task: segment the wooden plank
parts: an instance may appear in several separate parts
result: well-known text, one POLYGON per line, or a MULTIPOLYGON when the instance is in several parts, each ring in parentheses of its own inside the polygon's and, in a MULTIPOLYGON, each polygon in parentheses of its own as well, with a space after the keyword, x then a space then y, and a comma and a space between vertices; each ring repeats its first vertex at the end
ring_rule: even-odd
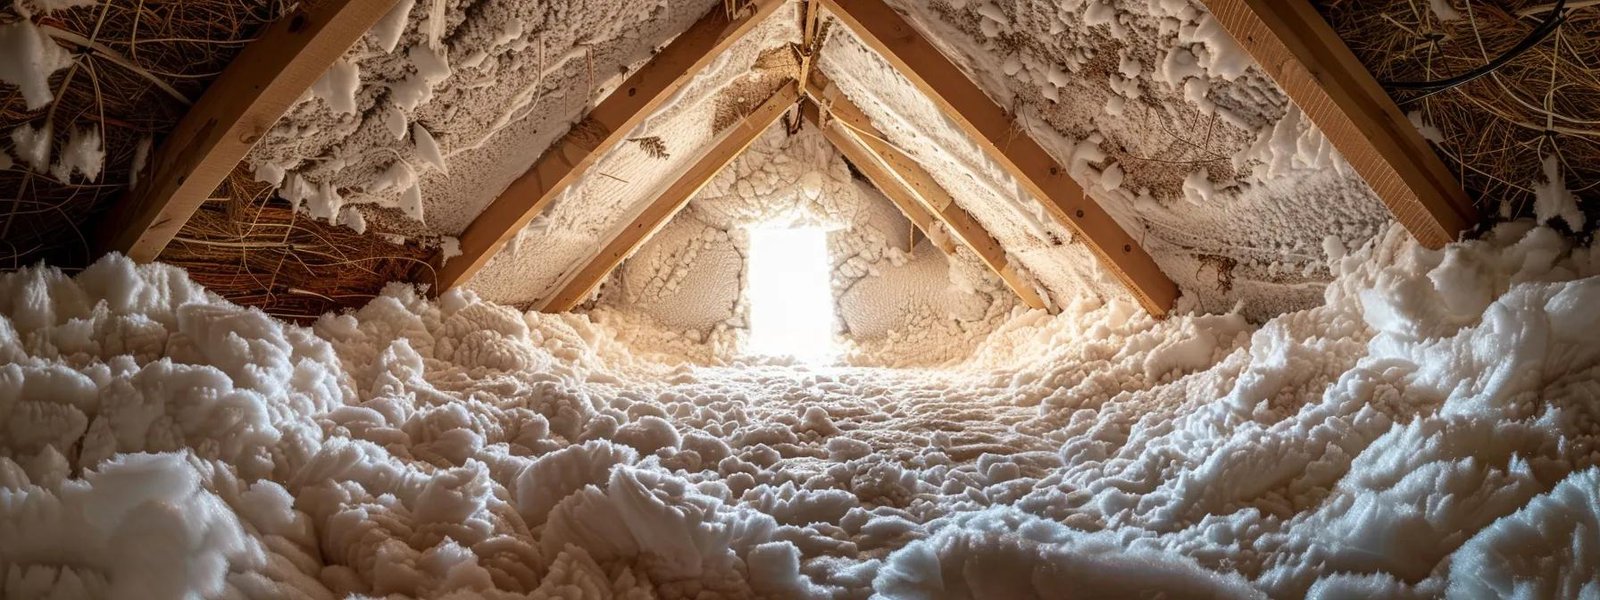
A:
POLYGON ((1476 208, 1448 169, 1369 72, 1307 0, 1201 0, 1227 32, 1245 49, 1332 143, 1407 230, 1425 247, 1440 248, 1477 223, 1476 208))
MULTIPOLYGON (((1047 305, 1031 284, 1011 265, 1003 248, 975 218, 957 204, 946 190, 921 166, 887 141, 860 109, 831 87, 821 73, 814 73, 806 88, 807 97, 832 115, 831 125, 823 129, 825 134, 849 157, 848 146, 859 146, 868 158, 862 159, 880 167, 888 176, 889 181, 881 183, 874 179, 874 183, 889 197, 892 189, 902 191, 938 222, 943 223, 950 235, 974 252, 1019 298, 1027 307, 1043 309, 1047 305)), ((862 161, 853 159, 859 166, 862 161)))
POLYGON ((273 23, 239 53, 161 143, 147 175, 141 177, 138 186, 118 202, 98 227, 96 242, 101 252, 121 252, 140 263, 154 260, 198 208, 254 146, 308 88, 369 29, 392 8, 396 0, 321 0, 302 4, 273 23))
POLYGON ((541 309, 545 312, 566 312, 581 304, 621 263, 661 229, 675 215, 722 169, 747 149, 759 136, 782 116, 799 98, 799 88, 792 82, 783 87, 759 107, 722 133, 719 142, 665 189, 629 224, 608 243, 605 248, 572 277, 541 309))
POLYGON ((1036 141, 1021 133, 1012 116, 986 95, 976 84, 882 0, 822 0, 824 8, 872 49, 878 53, 933 102, 1016 180, 1051 216, 1078 236, 1100 259, 1105 268, 1117 277, 1146 310, 1157 317, 1166 316, 1178 294, 1178 289, 1142 247, 1069 176, 1068 169, 1058 164, 1036 141))
POLYGON ((801 58, 798 81, 803 82, 807 81, 814 67, 818 46, 818 37, 820 26, 820 15, 819 4, 817 0, 799 0, 804 4, 800 10, 802 35, 799 50, 801 58))
MULTIPOLYGON (((820 129, 824 135, 841 153, 851 163, 888 198, 916 229, 926 235, 938 220, 913 193, 902 184, 881 160, 840 126, 824 126, 816 104, 808 102, 802 108, 805 118, 820 129)), ((955 253, 956 247, 948 237, 930 236, 930 240, 939 240, 938 247, 948 255, 955 253)))
POLYGON ((584 120, 551 146, 528 171, 511 183, 460 235, 461 254, 436 267, 438 278, 433 289, 437 293, 466 283, 554 199, 577 181, 586 170, 617 145, 687 83, 785 3, 781 0, 755 0, 741 15, 730 21, 720 4, 673 41, 585 116, 584 120))

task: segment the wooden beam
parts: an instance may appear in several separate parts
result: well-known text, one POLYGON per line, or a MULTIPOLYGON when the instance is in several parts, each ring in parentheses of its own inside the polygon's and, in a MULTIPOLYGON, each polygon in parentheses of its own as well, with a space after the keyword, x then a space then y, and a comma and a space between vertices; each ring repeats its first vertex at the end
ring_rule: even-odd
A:
POLYGON ((564 284, 559 292, 545 302, 541 309, 545 312, 567 312, 583 302, 621 263, 676 215, 721 170, 747 149, 755 140, 784 114, 799 98, 798 88, 793 82, 786 84, 764 103, 720 135, 720 141, 665 189, 630 223, 607 244, 605 248, 564 284))
MULTIPOLYGON (((1047 305, 1031 284, 1011 265, 1003 248, 969 213, 958 205, 944 188, 936 183, 932 176, 918 164, 885 140, 861 110, 841 94, 833 91, 821 73, 814 73, 806 88, 807 97, 831 115, 830 123, 822 131, 848 158, 856 151, 864 156, 852 159, 891 201, 902 195, 936 221, 942 223, 948 233, 970 249, 1028 307, 1043 309, 1047 305), (862 163, 871 163, 885 181, 880 181, 862 163)), ((952 254, 953 247, 945 250, 952 254)))
POLYGON ((1225 30, 1245 49, 1332 143, 1400 222, 1425 247, 1440 248, 1477 223, 1476 209, 1453 175, 1369 72, 1307 0, 1202 0, 1225 30))
POLYGON ((1036 141, 1021 133, 1012 115, 995 103, 952 62, 881 0, 820 0, 826 10, 895 68, 932 101, 1002 167, 1061 224, 1076 234, 1100 259, 1104 267, 1117 277, 1146 310, 1157 317, 1166 316, 1178 294, 1178 289, 1140 245, 1069 176, 1068 169, 1058 164, 1036 141))
POLYGON ((358 39, 392 8, 396 0, 322 0, 300 3, 299 7, 272 23, 231 62, 160 144, 147 175, 140 177, 139 185, 115 205, 98 227, 96 243, 100 252, 121 252, 140 263, 154 260, 192 215, 267 131, 358 39))
MULTIPOLYGON (((940 220, 933 215, 911 191, 904 186, 882 161, 856 139, 836 126, 829 126, 821 119, 816 103, 807 102, 802 108, 803 116, 819 129, 844 157, 867 177, 913 225, 916 229, 926 235, 940 220)), ((948 255, 955 253, 956 247, 948 237, 930 236, 930 240, 937 240, 936 245, 948 255)))
POLYGON ((802 6, 800 11, 802 36, 799 50, 801 57, 798 81, 803 82, 808 81, 809 76, 813 69, 818 48, 818 36, 821 23, 819 5, 818 0, 800 0, 802 6))
POLYGON ((596 107, 578 125, 551 146, 528 171, 511 183, 460 235, 461 254, 437 266, 436 293, 466 283, 552 201, 581 177, 598 159, 623 142, 634 129, 726 51, 785 3, 781 0, 755 0, 737 18, 730 20, 721 6, 713 7, 710 12, 669 44, 596 107))

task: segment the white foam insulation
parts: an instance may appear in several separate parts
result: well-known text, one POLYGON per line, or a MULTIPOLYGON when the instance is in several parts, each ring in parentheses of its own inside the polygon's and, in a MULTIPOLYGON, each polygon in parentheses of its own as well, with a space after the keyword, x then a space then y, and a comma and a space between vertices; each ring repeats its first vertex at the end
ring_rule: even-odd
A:
POLYGON ((818 65, 834 84, 870 118, 886 139, 915 160, 1013 256, 1023 271, 1031 273, 1050 293, 1057 306, 1084 295, 1108 298, 1128 298, 1126 291, 1100 266, 1088 247, 1074 241, 1074 236, 1044 213, 1043 209, 1001 166, 988 158, 977 144, 885 60, 858 40, 844 26, 832 27, 818 65))
MULTIPOLYGON (((887 0, 998 103, 1019 115, 1019 123, 1081 182, 1138 239, 1189 298, 1205 311, 1225 310, 1242 301, 1244 313, 1256 319, 1316 304, 1330 275, 1323 257, 1326 247, 1352 248, 1390 223, 1389 213, 1332 147, 1201 6, 1186 0, 1083 0, 1003 2, 887 0)), ((849 70, 860 52, 841 53, 830 47, 822 63, 826 72, 849 70)), ((898 113, 909 111, 908 90, 871 88, 898 113)), ((837 36, 834 47, 851 48, 846 36, 837 36)), ((935 122, 913 112, 911 123, 935 122)), ((1019 251, 1007 236, 1001 239, 1014 253, 1019 251)), ((841 86, 859 81, 840 75, 841 86)), ((873 120, 888 116, 879 107, 873 120)))
POLYGON ((537 305, 554 293, 657 195, 714 145, 718 134, 768 99, 784 81, 793 77, 793 55, 787 46, 799 40, 797 5, 789 4, 761 24, 685 86, 663 108, 640 124, 627 138, 638 140, 657 138, 666 146, 666 157, 639 143, 625 143, 602 157, 524 229, 466 285, 489 299, 510 304, 537 305))
POLYGON ((315 217, 356 227, 417 237, 454 236, 581 117, 660 48, 710 10, 724 10, 716 0, 576 0, 557 2, 510 0, 399 0, 394 10, 352 48, 261 141, 248 159, 258 178, 281 185, 279 193, 315 217))

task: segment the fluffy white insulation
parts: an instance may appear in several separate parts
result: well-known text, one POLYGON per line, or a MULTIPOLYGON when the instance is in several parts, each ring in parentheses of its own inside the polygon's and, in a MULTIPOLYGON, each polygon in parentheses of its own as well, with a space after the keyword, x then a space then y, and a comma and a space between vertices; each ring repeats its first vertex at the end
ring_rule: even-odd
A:
MULTIPOLYGON (((1317 304, 1332 273, 1321 258, 1324 244, 1357 245, 1377 234, 1389 221, 1388 213, 1321 134, 1234 42, 1199 2, 1180 0, 1031 0, 1014 2, 887 0, 1001 106, 1121 224, 1184 291, 1188 301, 1215 312, 1242 302, 1243 313, 1255 320, 1317 304)), ((915 157, 1052 293, 1067 298, 1087 290, 1114 298, 1123 294, 1118 283, 1100 270, 1090 254, 906 79, 843 27, 833 27, 818 65, 890 140, 915 157)))
POLYGON ((665 146, 666 155, 653 154, 637 142, 624 143, 601 157, 581 172, 573 186, 562 192, 478 272, 466 285, 487 299, 509 304, 542 304, 660 193, 713 146, 716 139, 731 123, 765 101, 779 87, 788 71, 758 68, 765 59, 791 56, 782 43, 800 37, 792 4, 777 11, 690 80, 660 109, 627 134, 627 140, 657 139, 665 146))
POLYGON ((1077 302, 1058 316, 1026 311, 1003 325, 965 361, 943 370, 666 365, 631 356, 612 331, 581 316, 522 313, 453 291, 434 303, 397 284, 362 310, 298 327, 228 303, 194 285, 179 269, 110 257, 75 276, 39 267, 0 275, 0 591, 6 597, 171 597, 690 598, 1023 598, 1077 591, 1088 597, 1598 597, 1600 585, 1600 249, 1571 247, 1549 228, 1514 222, 1482 239, 1427 252, 1394 228, 1339 260, 1322 305, 1253 325, 1234 313, 1153 320, 1125 302, 1077 302))
POLYGON ((713 0, 576 0, 560 2, 528 2, 520 0, 399 0, 392 11, 354 45, 257 145, 248 158, 257 178, 278 186, 278 194, 313 217, 365 230, 372 219, 378 230, 447 243, 458 233, 553 142, 673 36, 718 5, 713 0))

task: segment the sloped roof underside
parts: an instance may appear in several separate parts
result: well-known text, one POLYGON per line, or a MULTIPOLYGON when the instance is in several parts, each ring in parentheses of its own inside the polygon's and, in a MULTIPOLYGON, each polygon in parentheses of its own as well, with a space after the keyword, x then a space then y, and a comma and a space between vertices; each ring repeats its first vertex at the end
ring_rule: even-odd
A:
MULTIPOLYGON (((538 156, 659 48, 719 3, 714 0, 687 0, 659 3, 582 0, 550 4, 517 0, 442 0, 444 24, 435 24, 429 0, 401 0, 396 9, 410 11, 392 51, 385 48, 384 23, 362 39, 313 92, 265 137, 248 160, 261 177, 262 169, 286 171, 287 181, 299 176, 312 195, 327 184, 365 215, 374 230, 414 236, 457 236, 508 184, 530 167, 538 156), (354 114, 339 112, 342 93, 334 72, 353 67, 359 77, 354 114), (431 164, 415 129, 420 125, 436 142, 447 169, 431 164), (419 211, 406 207, 407 169, 415 173, 422 197, 419 211)), ((309 197, 312 215, 324 218, 341 210, 336 202, 309 197)))
MULTIPOLYGON (((1391 217, 1331 147, 1204 12, 1186 3, 1126 2, 1088 7, 1080 3, 1030 2, 996 6, 889 1, 996 101, 1019 114, 1018 123, 1082 183, 1091 196, 1123 224, 1192 300, 1206 310, 1226 310, 1242 299, 1247 313, 1259 317, 1319 302, 1328 274, 1323 264, 1326 244, 1355 245, 1373 236, 1391 217)), ((822 66, 876 121, 924 102, 903 78, 884 78, 853 90, 848 72, 864 50, 841 39, 845 28, 836 28, 822 66), (854 94, 875 94, 877 102, 862 102, 854 94)), ((1046 282, 1054 279, 1005 230, 986 221, 998 239, 1046 282)), ((900 120, 899 136, 946 122, 923 111, 900 120)), ((895 141, 913 152, 929 140, 908 138, 895 141)), ((947 136, 933 144, 943 149, 956 144, 947 136)), ((1087 255, 1074 262, 1091 266, 1087 255)))
MULTIPOLYGON (((1075 174, 1092 196, 1131 232, 1184 292, 1187 303, 1206 311, 1226 310, 1243 300, 1246 314, 1257 318, 1316 303, 1326 280, 1325 253, 1367 239, 1390 221, 1388 213, 1325 140, 1196 3, 1143 0, 989 3, 887 0, 1001 105, 1018 114, 1018 125, 1075 174)), ((676 0, 646 3, 582 0, 556 6, 510 0, 400 0, 397 18, 369 33, 269 134, 246 161, 256 177, 287 187, 277 192, 301 203, 301 213, 381 239, 444 245, 600 99, 693 21, 722 7, 712 0, 676 0)), ((795 68, 785 46, 798 41, 799 2, 792 0, 629 137, 662 140, 666 154, 629 142, 606 156, 468 285, 490 298, 531 307, 551 294, 681 169, 705 150, 717 125, 741 106, 753 106, 795 68)), ((818 65, 897 145, 916 158, 999 240, 1026 274, 1059 305, 1079 296, 1126 297, 1091 254, 896 72, 841 27, 832 27, 818 65)), ((248 209, 264 206, 259 187, 233 184, 223 189, 248 209)), ((107 172, 120 178, 131 153, 120 147, 108 157, 107 172)), ((298 281, 252 273, 248 279, 282 291, 298 281)), ((238 219, 233 204, 213 217, 238 219)), ((307 238, 331 237, 319 223, 307 238)), ((356 293, 327 305, 362 302, 356 293)), ((300 251, 298 244, 283 244, 284 256, 300 251)))
POLYGON ((714 143, 717 134, 770 97, 782 83, 792 78, 797 66, 788 45, 799 40, 798 17, 792 4, 774 14, 699 75, 662 108, 627 136, 633 143, 624 144, 602 157, 491 261, 467 286, 489 299, 511 304, 536 305, 554 293, 647 204, 714 143), (655 150, 644 140, 660 140, 666 155, 655 150))

